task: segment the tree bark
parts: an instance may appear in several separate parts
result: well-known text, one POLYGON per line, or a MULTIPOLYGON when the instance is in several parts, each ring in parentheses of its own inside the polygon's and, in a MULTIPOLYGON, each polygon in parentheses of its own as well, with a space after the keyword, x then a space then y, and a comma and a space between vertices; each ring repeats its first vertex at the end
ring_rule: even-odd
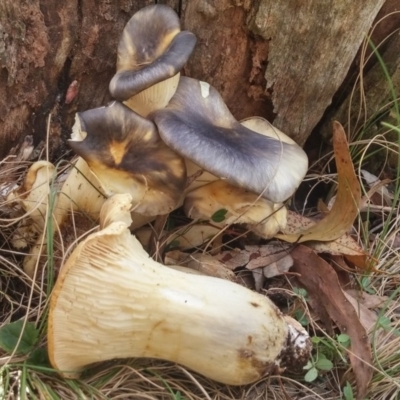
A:
POLYGON ((36 146, 46 138, 47 120, 48 114, 52 115, 50 138, 50 150, 58 154, 66 149, 64 140, 69 134, 75 112, 102 105, 109 101, 108 84, 115 70, 117 44, 124 26, 133 13, 144 6, 153 3, 148 0, 121 0, 117 1, 101 0, 69 0, 64 2, 56 0, 1 0, 0 7, 0 160, 7 155, 11 147, 22 141, 26 135, 32 135, 36 146), (68 88, 75 80, 78 91, 74 99, 66 99, 68 88))
MULTIPOLYGON (((366 33, 384 1, 345 0, 333 2, 316 2, 309 6, 298 0, 279 2, 268 0, 167 0, 158 2, 168 4, 181 14, 184 28, 192 31, 198 36, 198 45, 183 73, 209 82, 218 89, 236 118, 240 119, 254 115, 264 116, 302 145, 322 117, 333 96, 342 83, 366 33)), ((48 134, 51 160, 68 151, 66 143, 76 112, 106 104, 110 99, 108 84, 115 70, 116 52, 120 35, 127 21, 138 9, 154 2, 150 0, 70 0, 63 2, 52 0, 0 0, 0 161, 10 153, 11 148, 24 142, 27 136, 32 135, 34 144, 38 150, 48 134), (51 115, 50 131, 47 131, 47 119, 51 115)))

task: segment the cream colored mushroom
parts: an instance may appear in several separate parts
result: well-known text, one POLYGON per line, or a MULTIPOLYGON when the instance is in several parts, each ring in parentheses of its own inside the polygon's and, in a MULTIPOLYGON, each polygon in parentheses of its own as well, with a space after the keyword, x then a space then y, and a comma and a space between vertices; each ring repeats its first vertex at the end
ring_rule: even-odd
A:
POLYGON ((308 334, 299 325, 284 317, 268 298, 232 282, 206 276, 193 275, 167 268, 151 259, 128 229, 130 222, 131 195, 113 195, 102 208, 100 231, 90 235, 77 246, 63 267, 51 296, 48 330, 48 348, 51 365, 64 376, 70 378, 77 377, 85 367, 95 362, 128 357, 150 357, 176 362, 219 382, 235 385, 240 385, 254 382, 268 373, 285 367, 298 368, 306 363, 310 355, 311 346, 308 334))
POLYGON ((184 210, 186 215, 193 219, 205 219, 209 220, 218 210, 227 210, 222 221, 212 222, 218 226, 224 226, 232 224, 244 224, 251 230, 260 236, 267 239, 272 237, 279 231, 285 228, 287 219, 287 208, 282 204, 273 203, 244 189, 240 188, 222 180, 218 180, 198 188, 192 191, 187 194, 184 203, 184 210))

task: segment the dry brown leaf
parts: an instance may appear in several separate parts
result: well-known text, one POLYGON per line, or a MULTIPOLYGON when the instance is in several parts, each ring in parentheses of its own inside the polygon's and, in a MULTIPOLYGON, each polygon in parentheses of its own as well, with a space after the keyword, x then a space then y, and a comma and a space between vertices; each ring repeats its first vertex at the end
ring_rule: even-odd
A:
POLYGON ((368 333, 369 333, 374 329, 378 316, 377 314, 358 302, 357 300, 346 291, 344 293, 347 299, 352 305, 356 311, 358 315, 358 317, 361 323, 367 332, 368 333))
POLYGON ((338 188, 335 202, 330 212, 320 221, 310 227, 306 227, 295 232, 286 232, 275 236, 278 238, 292 243, 309 241, 313 240, 318 241, 332 241, 344 235, 351 227, 358 213, 361 196, 361 192, 360 185, 356 176, 349 151, 345 131, 339 122, 334 121, 333 126, 333 144, 338 176, 338 188))
MULTIPOLYGON (((340 255, 345 254, 355 256, 365 256, 365 253, 358 243, 346 232, 344 235, 335 240, 326 242, 312 241, 307 242, 306 245, 312 248, 319 253, 327 253, 335 255, 340 255)), ((316 222, 310 218, 296 213, 292 211, 288 211, 287 225, 285 229, 285 234, 294 234, 300 230, 309 228, 316 225, 319 222, 316 222)))
MULTIPOLYGON (((366 196, 365 195, 363 199, 363 204, 365 200, 365 196, 367 199, 367 203, 369 200, 372 204, 384 206, 390 206, 393 200, 394 196, 388 189, 387 186, 391 181, 388 179, 381 180, 376 176, 367 171, 362 169, 361 174, 366 182, 370 189, 366 196)), ((362 205, 365 206, 365 204, 362 205)))
POLYGON ((347 233, 342 236, 334 241, 326 242, 321 242, 313 241, 307 242, 307 246, 313 249, 319 253, 328 253, 334 255, 340 255, 365 256, 365 253, 358 243, 347 233))
POLYGON ((357 399, 362 400, 365 396, 368 385, 372 377, 371 360, 372 362, 371 349, 366 331, 359 319, 356 311, 346 297, 341 288, 335 272, 331 266, 317 255, 314 251, 304 245, 298 245, 291 253, 294 260, 293 270, 300 274, 299 280, 302 285, 307 290, 309 298, 314 298, 324 308, 331 318, 336 324, 342 333, 348 334, 351 339, 351 347, 349 353, 350 360, 357 384, 357 399))
POLYGON ((280 259, 266 266, 262 269, 263 273, 266 278, 271 278, 275 276, 281 275, 289 271, 289 270, 293 265, 293 259, 290 254, 287 254, 287 255, 280 259))
POLYGON ((357 267, 361 269, 365 269, 371 271, 377 271, 374 269, 378 262, 379 261, 375 259, 371 256, 367 254, 361 255, 343 254, 344 257, 349 264, 357 267))
POLYGON ((288 272, 293 265, 293 259, 290 254, 286 254, 276 261, 269 264, 264 267, 257 268, 252 270, 253 275, 255 282, 256 290, 260 291, 264 284, 266 278, 271 278, 288 272))
POLYGON ((357 300, 358 303, 362 305, 368 309, 375 309, 384 305, 386 301, 388 301, 389 297, 387 296, 383 296, 370 294, 359 290, 351 289, 346 290, 346 294, 347 293, 357 300))
POLYGON ((236 249, 222 252, 216 256, 217 259, 225 264, 227 268, 233 270, 239 267, 244 266, 250 270, 270 265, 272 263, 276 262, 285 257, 288 253, 291 245, 288 245, 280 243, 271 243, 271 244, 259 246, 253 246, 251 245, 245 246, 244 250, 240 250, 236 249))

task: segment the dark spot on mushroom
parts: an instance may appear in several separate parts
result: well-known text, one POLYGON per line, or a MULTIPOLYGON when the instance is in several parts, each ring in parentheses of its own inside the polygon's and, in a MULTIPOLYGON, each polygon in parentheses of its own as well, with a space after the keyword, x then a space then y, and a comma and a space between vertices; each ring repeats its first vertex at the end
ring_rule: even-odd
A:
POLYGON ((256 357, 256 353, 249 349, 240 349, 238 352, 239 359, 239 363, 248 368, 249 364, 253 367, 252 374, 254 374, 255 379, 260 378, 265 375, 270 373, 275 370, 276 370, 276 366, 274 362, 270 362, 262 361, 256 357))
POLYGON ((247 338, 248 345, 250 345, 252 342, 253 337, 252 337, 250 334, 247 338))
POLYGON ((255 302, 250 302, 251 305, 256 308, 261 306, 259 305, 261 304, 259 304, 255 302))
POLYGON ((248 349, 241 349, 238 351, 239 355, 240 358, 244 358, 247 359, 252 357, 254 353, 254 352, 248 349))

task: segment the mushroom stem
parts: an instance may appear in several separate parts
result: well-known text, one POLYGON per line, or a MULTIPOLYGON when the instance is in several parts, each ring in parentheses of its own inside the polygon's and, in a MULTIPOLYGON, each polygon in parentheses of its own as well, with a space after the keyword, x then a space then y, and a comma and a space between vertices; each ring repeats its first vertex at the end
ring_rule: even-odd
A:
POLYGON ((124 104, 141 116, 146 117, 153 111, 160 108, 164 108, 168 103, 176 91, 180 76, 180 72, 172 77, 158 83, 144 90, 124 101, 124 104))
POLYGON ((213 221, 214 225, 224 226, 232 224, 246 224, 247 228, 251 230, 260 236, 267 239, 272 237, 286 226, 287 218, 287 212, 286 208, 283 204, 271 202, 253 193, 240 188, 222 180, 218 180, 193 190, 187 194, 184 203, 184 210, 186 215, 193 219, 205 219, 210 220, 217 211, 224 209, 226 211, 222 221, 213 221))
POLYGON ((54 212, 57 223, 61 226, 69 214, 74 211, 80 211, 84 213, 94 220, 98 220, 101 208, 107 198, 98 179, 93 173, 88 165, 82 157, 78 157, 71 167, 67 177, 61 188, 54 212))
POLYGON ((78 245, 62 269, 51 298, 48 337, 49 354, 52 365, 66 377, 77 377, 83 368, 92 363, 116 358, 137 357, 151 357, 177 362, 214 380, 228 384, 239 385, 253 382, 279 367, 290 367, 284 364, 290 359, 293 367, 306 364, 311 350, 308 334, 302 329, 293 328, 268 298, 232 282, 206 276, 197 276, 167 268, 151 259, 134 236, 129 233, 131 199, 130 195, 115 195, 106 202, 101 212, 101 230, 89 236, 78 245))

